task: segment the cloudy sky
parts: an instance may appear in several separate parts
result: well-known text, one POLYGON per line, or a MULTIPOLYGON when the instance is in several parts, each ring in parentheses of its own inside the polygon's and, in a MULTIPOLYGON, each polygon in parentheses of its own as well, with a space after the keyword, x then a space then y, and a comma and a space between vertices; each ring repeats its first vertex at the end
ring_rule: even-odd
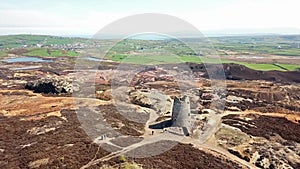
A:
POLYGON ((230 34, 239 33, 300 33, 300 23, 299 0, 152 0, 150 1, 132 0, 52 0, 0 0, 0 34, 18 34, 22 33, 41 34, 64 35, 92 35, 106 25, 118 19, 135 14, 144 13, 161 13, 175 16, 185 20, 196 26, 201 31, 211 33, 226 33, 230 34))

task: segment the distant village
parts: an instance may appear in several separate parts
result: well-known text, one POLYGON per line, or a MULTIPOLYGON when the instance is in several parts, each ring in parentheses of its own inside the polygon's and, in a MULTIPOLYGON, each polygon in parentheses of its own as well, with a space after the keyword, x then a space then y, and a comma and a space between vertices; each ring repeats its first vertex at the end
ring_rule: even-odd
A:
POLYGON ((93 47, 97 47, 96 43, 95 45, 88 44, 90 45, 83 43, 66 44, 47 44, 37 43, 39 44, 31 45, 22 45, 21 48, 50 48, 59 49, 63 50, 72 51, 80 49, 84 49, 93 47))
MULTIPOLYGON (((55 43, 50 43, 46 40, 48 40, 48 38, 45 38, 44 40, 37 43, 30 42, 29 40, 17 40, 15 41, 16 47, 10 47, 12 48, 3 47, 7 44, 0 44, 0 50, 22 49, 29 48, 45 48, 58 49, 68 51, 73 51, 83 49, 91 48, 96 47, 101 47, 99 46, 101 45, 94 41, 82 40, 84 42, 78 42, 75 40, 74 39, 74 43, 61 43, 63 42, 55 43)), ((59 42, 59 39, 64 39, 66 38, 58 37, 54 37, 57 38, 59 42)), ((71 37, 70 39, 72 39, 71 37)))

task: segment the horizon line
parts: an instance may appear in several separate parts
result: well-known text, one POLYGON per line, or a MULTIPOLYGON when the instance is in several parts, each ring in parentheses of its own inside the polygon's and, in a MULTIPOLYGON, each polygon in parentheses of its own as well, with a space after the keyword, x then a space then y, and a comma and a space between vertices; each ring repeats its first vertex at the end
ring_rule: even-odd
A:
MULTIPOLYGON (((218 37, 229 37, 248 36, 296 36, 300 35, 300 33, 223 33, 217 34, 210 33, 212 34, 207 34, 203 33, 204 36, 207 37, 217 38, 218 37)), ((0 36, 14 36, 23 35, 42 36, 47 36, 62 37, 69 38, 67 37, 74 38, 84 38, 89 39, 93 38, 94 35, 90 34, 60 34, 42 33, 17 33, 1 34, 0 32, 0 36)), ((102 38, 104 39, 120 39, 118 38, 122 35, 108 35, 105 37, 102 38)), ((188 35, 184 36, 181 36, 181 38, 197 38, 196 36, 188 35)), ((166 39, 170 39, 168 38, 163 38, 166 39)), ((134 39, 136 38, 131 38, 134 39)))

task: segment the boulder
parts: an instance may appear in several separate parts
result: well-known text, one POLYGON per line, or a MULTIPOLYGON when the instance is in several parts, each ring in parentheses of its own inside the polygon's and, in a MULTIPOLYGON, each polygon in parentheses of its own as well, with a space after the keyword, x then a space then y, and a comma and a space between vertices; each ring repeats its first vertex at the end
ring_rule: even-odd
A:
POLYGON ((232 111, 241 111, 241 109, 235 106, 229 106, 231 107, 226 107, 227 110, 232 111))
POLYGON ((251 102, 252 104, 253 100, 249 99, 245 99, 245 98, 232 95, 228 95, 226 99, 226 102, 229 103, 240 103, 244 101, 249 102, 251 102))
POLYGON ((112 96, 111 89, 107 89, 109 90, 101 91, 97 91, 96 94, 96 98, 99 99, 103 100, 108 101, 112 99, 112 96))
POLYGON ((204 93, 201 95, 201 99, 208 100, 212 100, 214 98, 214 94, 210 93, 204 93))

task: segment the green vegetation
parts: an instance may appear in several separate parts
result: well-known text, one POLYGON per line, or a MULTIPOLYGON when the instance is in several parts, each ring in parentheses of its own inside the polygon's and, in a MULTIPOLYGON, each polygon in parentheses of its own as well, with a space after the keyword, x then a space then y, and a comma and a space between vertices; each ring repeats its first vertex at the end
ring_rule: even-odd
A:
POLYGON ((263 63, 260 64, 256 63, 251 63, 241 62, 229 61, 230 63, 234 63, 238 64, 243 65, 251 69, 265 71, 273 70, 284 71, 293 71, 299 69, 300 69, 300 65, 286 64, 279 64, 263 63))
POLYGON ((126 155, 123 155, 119 156, 120 163, 121 161, 122 163, 127 161, 126 157, 124 156, 126 155))
MULTIPOLYGON (((186 39, 187 45, 177 40, 149 40, 127 39, 116 44, 105 57, 113 61, 140 64, 155 64, 178 63, 188 62, 199 63, 233 63, 240 64, 252 69, 265 71, 270 70, 281 70, 279 71, 295 70, 300 68, 300 66, 296 64, 276 64, 266 63, 258 64, 234 61, 225 59, 219 60, 209 56, 214 56, 214 51, 206 41, 200 42, 201 50, 196 52, 190 49, 189 46, 194 46, 198 42, 193 39, 186 39)), ((266 54, 290 56, 300 56, 300 35, 295 35, 283 36, 275 35, 273 36, 242 36, 224 37, 210 38, 211 42, 219 54, 226 58, 226 55, 249 55, 253 56, 262 54, 266 54)), ((88 39, 78 38, 70 38, 39 35, 13 35, 11 36, 0 36, 0 57, 4 57, 9 53, 26 56, 58 57, 63 56, 75 57, 79 55, 77 52, 51 48, 51 46, 58 45, 67 45, 79 43, 92 44, 98 44, 103 50, 109 44, 113 44, 114 40, 95 41, 97 40, 89 41, 88 39), (38 44, 48 45, 48 48, 34 48, 38 44), (2 50, 8 48, 16 48, 14 49, 2 50)))
POLYGON ((114 61, 121 62, 139 64, 146 64, 153 65, 157 64, 178 63, 190 62, 197 63, 210 63, 214 64, 223 63, 234 63, 246 66, 247 67, 256 70, 260 70, 264 71, 273 70, 285 71, 288 70, 292 71, 300 68, 300 65, 285 64, 281 64, 261 63, 263 64, 252 63, 240 62, 228 60, 212 58, 208 57, 186 56, 167 55, 162 57, 163 56, 150 55, 152 56, 131 55, 117 54, 107 57, 109 56, 105 57, 114 61))
MULTIPOLYGON (((267 54, 289 56, 300 56, 300 35, 271 35, 267 36, 243 36, 221 37, 215 37, 209 38, 211 42, 216 49, 220 55, 228 55, 228 52, 234 52, 238 54, 267 54)), ((81 43, 86 43, 91 42, 87 39, 81 38, 75 38, 61 37, 41 35, 10 35, 8 36, 0 36, 0 49, 12 48, 29 47, 36 46, 37 44, 50 45, 59 45, 81 43)), ((154 52, 158 52, 162 50, 162 45, 164 50, 168 50, 177 55, 196 55, 198 54, 188 48, 182 43, 177 40, 156 41, 154 40, 139 40, 127 39, 120 42, 114 50, 119 54, 123 54, 130 51, 142 49, 146 51, 150 50, 154 52)), ((210 44, 206 42, 201 42, 201 46, 204 50, 210 48, 210 44)), ((193 46, 195 43, 194 39, 186 39, 189 45, 193 46)))
MULTIPOLYGON (((188 47, 195 45, 194 39, 186 39, 189 46, 176 40, 158 41, 149 41, 126 39, 116 44, 105 57, 113 61, 140 64, 156 64, 179 63, 187 62, 200 63, 210 63, 214 64, 221 63, 234 63, 242 65, 252 69, 265 71, 272 70, 277 70, 281 71, 294 70, 300 68, 299 65, 264 63, 257 64, 253 63, 242 62, 224 59, 221 60, 214 58, 213 49, 205 42, 200 45, 201 49, 201 53, 196 53, 188 47), (198 55, 202 55, 199 58, 198 55)), ((228 51, 237 53, 237 55, 241 54, 246 55, 252 54, 249 58, 255 53, 259 54, 263 53, 270 54, 282 53, 286 55, 300 56, 300 51, 297 44, 300 43, 300 36, 260 36, 254 37, 230 37, 212 38, 212 42, 218 50, 219 54, 227 55, 228 51)))
POLYGON ((132 162, 128 162, 125 156, 124 155, 120 155, 122 156, 119 156, 119 159, 120 163, 113 166, 108 165, 104 165, 101 167, 99 168, 102 169, 142 169, 142 166, 138 164, 133 161, 132 162))
POLYGON ((13 48, 17 48, 29 46, 35 46, 38 44, 48 45, 55 44, 59 45, 60 44, 70 44, 86 42, 87 40, 88 39, 79 38, 75 38, 59 37, 55 36, 37 35, 9 35, 7 36, 0 36, 0 49, 13 48))
POLYGON ((141 169, 143 168, 139 165, 133 162, 129 163, 130 162, 126 162, 121 165, 121 169, 141 169))
POLYGON ((79 43, 83 43, 87 41, 87 39, 77 38, 56 37, 56 36, 34 35, 11 35, 7 36, 0 36, 0 49, 6 49, 8 48, 10 50, 1 50, 0 53, 0 57, 6 56, 8 52, 9 53, 14 53, 15 50, 19 54, 21 54, 25 56, 44 56, 49 57, 70 56, 78 56, 78 53, 74 51, 65 51, 60 49, 40 48, 33 48, 36 47, 38 43, 39 44, 47 46, 56 45, 65 45, 79 43), (21 48, 27 49, 22 51, 21 48))
POLYGON ((51 49, 40 48, 36 49, 32 49, 28 51, 30 52, 26 52, 22 54, 25 56, 38 56, 53 57, 68 56, 75 57, 73 56, 78 56, 78 53, 74 51, 67 51, 56 49, 51 49))
POLYGON ((4 57, 8 55, 6 54, 8 54, 6 50, 1 50, 0 53, 0 57, 4 57))
POLYGON ((224 144, 231 145, 229 146, 234 146, 242 144, 249 141, 251 139, 250 136, 238 130, 233 130, 235 129, 225 127, 221 127, 216 133, 216 138, 227 138, 228 141, 220 145, 225 146, 224 144))
POLYGON ((211 38, 214 45, 216 49, 220 50, 218 54, 226 55, 230 52, 235 52, 241 54, 250 54, 248 53, 257 54, 269 54, 273 55, 292 56, 300 56, 300 35, 272 35, 274 36, 268 35, 270 36, 241 36, 225 37, 211 38))
POLYGON ((120 168, 123 169, 142 169, 142 167, 136 163, 134 162, 127 162, 127 160, 125 156, 126 155, 121 155, 120 157, 119 155, 119 160, 121 163, 121 164, 120 168))
POLYGON ((283 71, 285 70, 281 68, 272 64, 257 64, 247 63, 243 63, 239 62, 239 64, 243 65, 249 68, 256 70, 260 70, 264 71, 275 70, 283 71))
POLYGON ((224 63, 226 62, 224 59, 224 61, 213 58, 205 57, 190 56, 186 56, 166 55, 162 56, 158 55, 145 55, 147 56, 139 55, 133 55, 115 54, 117 55, 107 56, 106 58, 114 61, 121 62, 131 63, 140 64, 150 64, 150 65, 154 64, 158 64, 177 63, 191 62, 198 63, 224 63))
POLYGON ((65 161, 65 157, 63 155, 60 159, 60 160, 63 164, 65 161))
POLYGON ((297 65, 293 64, 275 64, 285 68, 286 69, 290 71, 297 70, 295 69, 300 69, 300 64, 297 65))
POLYGON ((122 54, 118 54, 110 57, 105 57, 114 61, 121 62, 131 63, 140 64, 156 64, 173 63, 180 63, 184 61, 180 60, 181 59, 174 56, 159 56, 153 55, 149 56, 135 55, 130 55, 132 56, 122 54))

